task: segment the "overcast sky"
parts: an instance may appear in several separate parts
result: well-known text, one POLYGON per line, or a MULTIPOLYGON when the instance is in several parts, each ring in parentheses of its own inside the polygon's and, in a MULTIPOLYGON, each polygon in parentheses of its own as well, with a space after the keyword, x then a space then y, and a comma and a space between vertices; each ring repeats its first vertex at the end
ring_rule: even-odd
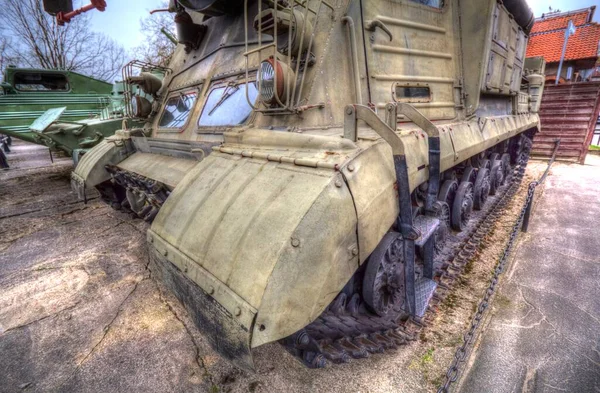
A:
MULTIPOLYGON (((140 21, 143 17, 147 16, 149 11, 160 6, 162 0, 107 0, 108 5, 105 12, 90 11, 93 13, 91 20, 93 29, 104 32, 120 43, 128 50, 133 48, 138 45, 143 38, 142 32, 140 30, 140 21)), ((537 18, 548 11, 550 6, 554 9, 559 9, 564 12, 587 7, 599 2, 599 0, 527 0, 537 18)), ((600 22, 600 9, 596 9, 594 20, 600 22)))

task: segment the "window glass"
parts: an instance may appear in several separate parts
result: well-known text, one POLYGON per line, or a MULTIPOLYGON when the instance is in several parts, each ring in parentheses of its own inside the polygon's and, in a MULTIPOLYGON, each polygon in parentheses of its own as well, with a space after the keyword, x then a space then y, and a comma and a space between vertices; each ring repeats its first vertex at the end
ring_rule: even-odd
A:
POLYGON ((431 95, 429 87, 413 86, 407 86, 397 85, 395 88, 395 95, 396 101, 407 102, 425 102, 431 100, 431 95))
POLYGON ((63 74, 43 73, 26 73, 20 72, 14 75, 14 84, 16 89, 22 91, 69 91, 69 85, 67 77, 63 74))
POLYGON ((247 86, 245 83, 234 85, 229 85, 215 88, 211 90, 207 99, 201 116, 199 120, 199 126, 218 126, 237 125, 245 122, 252 112, 252 108, 248 102, 246 95, 246 86, 248 90, 248 97, 251 102, 255 102, 258 94, 255 82, 250 82, 247 86))
POLYGON ((180 128, 185 125, 198 95, 196 91, 191 91, 193 92, 181 93, 171 97, 167 100, 164 111, 159 124, 159 127, 164 128, 180 128))
POLYGON ((410 1, 425 5, 437 8, 442 8, 444 4, 444 0, 410 0, 410 1))
POLYGON ((571 66, 570 65, 567 69, 567 74, 566 78, 567 80, 571 80, 573 76, 573 67, 571 66))

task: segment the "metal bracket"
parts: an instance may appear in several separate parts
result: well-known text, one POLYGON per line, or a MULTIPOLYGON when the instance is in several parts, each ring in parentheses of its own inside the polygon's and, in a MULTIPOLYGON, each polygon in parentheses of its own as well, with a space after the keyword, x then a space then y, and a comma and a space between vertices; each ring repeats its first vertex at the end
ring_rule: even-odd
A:
POLYGON ((368 107, 363 105, 348 105, 345 109, 344 134, 345 138, 356 142, 358 137, 358 132, 357 123, 359 119, 366 123, 392 147, 392 152, 394 156, 403 156, 405 153, 403 144, 400 138, 395 132, 395 125, 392 129, 390 125, 380 119, 374 111, 368 107))
POLYGON ((430 137, 439 137, 439 129, 428 119, 419 111, 413 106, 407 103, 392 103, 392 105, 397 105, 398 109, 397 110, 399 115, 403 115, 413 122, 420 128, 430 137))

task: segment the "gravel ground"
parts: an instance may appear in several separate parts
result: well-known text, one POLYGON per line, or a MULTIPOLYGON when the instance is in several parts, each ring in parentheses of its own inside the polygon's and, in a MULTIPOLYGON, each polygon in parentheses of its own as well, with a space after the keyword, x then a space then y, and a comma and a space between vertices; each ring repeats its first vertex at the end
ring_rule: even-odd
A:
POLYGON ((94 199, 84 206, 70 190, 69 177, 72 167, 69 158, 59 158, 51 165, 47 149, 15 141, 9 160, 12 169, 0 173, 0 354, 0 392, 227 392, 423 392, 434 391, 441 380, 491 274, 525 194, 524 187, 520 190, 506 217, 499 222, 480 253, 438 312, 432 325, 426 328, 419 339, 397 350, 352 363, 320 370, 307 370, 277 344, 268 344, 253 351, 258 373, 250 374, 235 369, 213 352, 174 297, 151 278, 144 236, 148 224, 111 209, 94 199))

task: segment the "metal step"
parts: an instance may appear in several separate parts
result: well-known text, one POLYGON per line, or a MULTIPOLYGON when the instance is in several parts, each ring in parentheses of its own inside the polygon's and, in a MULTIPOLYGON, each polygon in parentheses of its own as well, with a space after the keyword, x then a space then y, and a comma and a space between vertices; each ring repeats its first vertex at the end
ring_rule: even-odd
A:
POLYGON ((413 222, 413 226, 420 234, 419 238, 415 242, 415 246, 422 247, 427 241, 435 232, 439 228, 440 222, 438 218, 422 215, 420 215, 415 218, 413 222))
POLYGON ((425 278, 421 278, 416 281, 415 286, 415 306, 416 304, 415 315, 421 319, 425 314, 430 301, 437 287, 437 283, 431 279, 425 278))

